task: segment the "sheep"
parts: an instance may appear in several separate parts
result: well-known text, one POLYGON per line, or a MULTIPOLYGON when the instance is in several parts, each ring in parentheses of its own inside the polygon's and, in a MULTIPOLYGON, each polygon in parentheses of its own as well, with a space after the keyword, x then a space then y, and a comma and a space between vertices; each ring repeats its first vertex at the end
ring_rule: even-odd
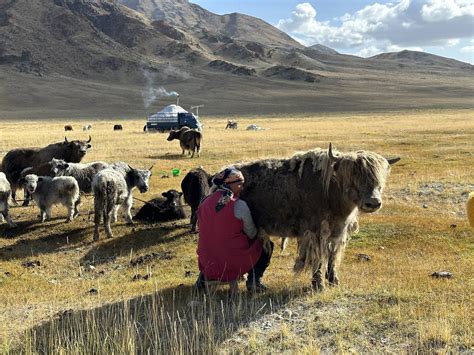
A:
POLYGON ((56 176, 70 176, 74 177, 77 181, 81 192, 86 193, 92 193, 92 181, 95 175, 100 171, 108 167, 110 165, 101 161, 84 164, 85 163, 68 163, 63 160, 53 158, 51 162, 53 171, 56 176))
POLYGON ((11 194, 11 188, 6 176, 3 172, 0 172, 0 222, 3 222, 5 218, 10 228, 16 227, 16 225, 12 220, 9 214, 8 201, 11 194))
POLYGON ((79 202, 79 187, 77 181, 72 177, 56 177, 38 176, 34 174, 28 174, 25 178, 26 184, 26 188, 33 198, 40 210, 40 219, 42 223, 47 219, 51 219, 51 207, 55 204, 61 204, 68 208, 68 216, 65 222, 71 222, 77 210, 77 205, 79 202))
POLYGON ((118 162, 109 167, 98 172, 94 178, 92 184, 92 189, 94 193, 94 222, 95 226, 93 239, 95 241, 99 240, 99 225, 101 221, 101 216, 103 213, 105 231, 108 238, 113 237, 110 225, 111 222, 116 223, 118 208, 122 206, 127 223, 133 225, 133 220, 131 214, 131 209, 133 202, 132 190, 137 186, 141 194, 149 190, 149 179, 151 175, 151 168, 147 170, 132 169, 128 164, 122 162, 118 162))
POLYGON ((172 189, 161 194, 165 198, 159 197, 147 202, 137 213, 134 218, 140 220, 151 222, 162 222, 176 220, 186 218, 186 215, 182 206, 181 199, 182 193, 172 189))

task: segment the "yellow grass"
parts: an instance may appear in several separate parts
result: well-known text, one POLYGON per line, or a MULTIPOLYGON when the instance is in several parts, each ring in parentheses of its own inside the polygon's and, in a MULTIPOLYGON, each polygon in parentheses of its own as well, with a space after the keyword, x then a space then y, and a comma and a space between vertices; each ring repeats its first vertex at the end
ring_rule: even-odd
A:
MULTIPOLYGON (((384 206, 380 212, 360 217, 360 232, 350 243, 341 267, 341 286, 317 295, 306 293, 304 287, 309 285, 309 275, 293 276, 291 269, 295 253, 295 242, 282 254, 276 251, 265 279, 271 291, 255 298, 243 293, 234 300, 221 289, 209 297, 190 292, 197 273, 195 252, 197 236, 190 234, 187 220, 165 224, 139 224, 132 229, 121 220, 112 228, 116 237, 91 244, 93 224, 84 214, 69 224, 63 223, 67 213, 61 206, 53 210, 53 220, 43 224, 37 223, 37 207, 16 207, 11 209, 12 218, 21 225, 15 231, 0 225, 0 349, 9 352, 24 340, 26 352, 42 349, 92 353, 99 350, 118 353, 150 350, 161 352, 267 352, 284 351, 308 353, 323 352, 453 352, 474 350, 472 328, 474 251, 473 230, 469 227, 465 212, 467 193, 474 188, 474 111, 462 110, 327 115, 316 117, 252 117, 239 120, 239 130, 224 130, 226 118, 205 119, 204 139, 201 158, 181 157, 178 141, 167 142, 165 134, 146 134, 142 132, 143 120, 122 121, 124 132, 112 132, 113 121, 3 121, 0 133, 0 156, 12 148, 44 145, 64 139, 63 124, 72 123, 76 131, 67 133, 68 140, 92 136, 93 148, 84 160, 125 161, 138 168, 155 164, 150 191, 144 195, 134 192, 137 198, 147 200, 170 188, 179 189, 182 177, 189 169, 201 165, 211 172, 238 161, 291 155, 295 152, 331 144, 341 151, 367 149, 389 157, 399 156, 403 159, 394 166, 386 188, 384 206), (172 260, 157 259, 136 267, 130 267, 130 258, 165 251, 171 252, 172 260), (455 276, 448 280, 433 279, 429 274, 440 270, 451 271, 455 276), (40 268, 24 268, 21 262, 39 259, 40 268), (134 275, 152 273, 150 280, 131 281, 134 275), (251 122, 260 125, 265 131, 244 131, 251 122), (371 262, 358 261, 357 253, 370 254, 371 262), (80 129, 84 123, 93 123, 92 131, 85 133, 80 129), (182 176, 172 177, 172 168, 181 168, 182 176), (47 322, 33 331, 23 332, 42 321, 47 322), (83 312, 60 315, 71 309, 83 312), (86 267, 91 261, 96 266, 92 271, 86 267), (93 288, 98 290, 97 296, 87 292, 93 288)), ((81 210, 92 208, 92 199, 84 199, 81 210)))

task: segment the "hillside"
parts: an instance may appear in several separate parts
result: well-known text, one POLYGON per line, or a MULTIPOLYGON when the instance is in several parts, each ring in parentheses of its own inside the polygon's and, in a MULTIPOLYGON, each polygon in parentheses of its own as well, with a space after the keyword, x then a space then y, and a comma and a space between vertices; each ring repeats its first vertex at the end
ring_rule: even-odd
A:
POLYGON ((7 0, 0 3, 0 118, 83 117, 143 117, 147 111, 155 111, 171 100, 160 96, 149 107, 143 95, 161 87, 181 94, 183 106, 206 104, 203 114, 271 114, 340 111, 392 110, 416 108, 471 108, 474 85, 472 65, 428 54, 405 51, 381 55, 367 59, 338 53, 330 48, 319 45, 304 47, 279 30, 259 19, 241 14, 217 15, 185 0, 121 0, 121 4, 113 0, 7 0))

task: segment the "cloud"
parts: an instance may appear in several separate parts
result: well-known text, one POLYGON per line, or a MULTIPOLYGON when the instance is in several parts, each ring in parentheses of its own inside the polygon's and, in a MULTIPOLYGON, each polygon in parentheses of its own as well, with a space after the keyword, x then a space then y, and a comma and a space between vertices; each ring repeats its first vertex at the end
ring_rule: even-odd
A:
POLYGON ((460 52, 465 53, 474 53, 474 46, 465 46, 460 49, 460 52))
POLYGON ((435 22, 449 20, 457 17, 466 16, 474 17, 474 2, 467 0, 429 0, 428 3, 422 6, 421 13, 423 19, 428 22, 435 22))
POLYGON ((290 18, 280 20, 276 26, 304 44, 312 44, 319 43, 343 51, 347 51, 364 56, 368 56, 395 48, 420 50, 424 47, 429 46, 447 47, 457 45, 462 38, 471 38, 474 34, 473 24, 474 18, 474 0, 400 0, 384 4, 376 3, 366 6, 351 14, 347 13, 339 18, 340 24, 334 25, 329 21, 318 21, 316 9, 309 2, 297 4, 290 18))

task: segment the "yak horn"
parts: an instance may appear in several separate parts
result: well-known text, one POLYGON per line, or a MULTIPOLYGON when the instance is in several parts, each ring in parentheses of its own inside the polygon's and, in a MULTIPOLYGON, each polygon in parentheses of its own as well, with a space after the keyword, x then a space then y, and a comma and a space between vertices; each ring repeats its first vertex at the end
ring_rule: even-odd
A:
POLYGON ((400 157, 396 157, 396 158, 387 159, 387 162, 390 164, 388 165, 392 165, 399 161, 401 159, 400 157))
POLYGON ((337 160, 335 156, 333 155, 332 150, 332 146, 331 142, 329 143, 328 154, 329 158, 331 162, 333 162, 337 160))
POLYGON ((89 134, 89 138, 87 142, 85 143, 90 143, 91 141, 91 137, 89 134))
POLYGON ((68 143, 67 137, 65 137, 65 143, 68 143))
POLYGON ((155 164, 152 164, 150 168, 147 170, 151 171, 155 164))

